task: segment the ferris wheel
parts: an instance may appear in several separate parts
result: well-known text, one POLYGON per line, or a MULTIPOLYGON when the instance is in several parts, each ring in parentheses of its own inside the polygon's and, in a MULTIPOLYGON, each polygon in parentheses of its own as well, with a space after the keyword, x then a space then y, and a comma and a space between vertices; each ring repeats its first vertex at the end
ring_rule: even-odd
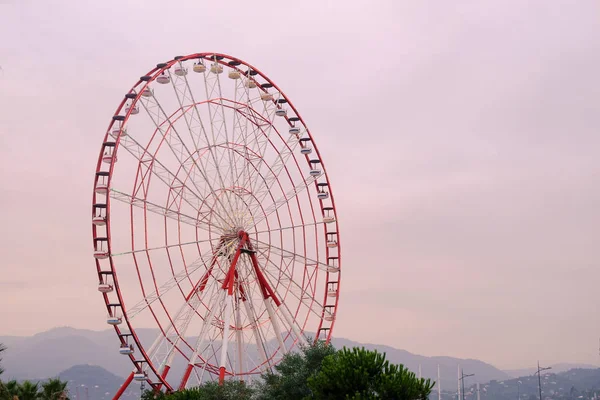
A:
POLYGON ((94 254, 101 292, 107 308, 107 323, 114 326, 120 345, 114 349, 132 361, 132 372, 114 398, 118 398, 133 380, 146 382, 158 389, 173 391, 211 380, 237 379, 247 381, 271 368, 295 346, 313 339, 330 340, 338 306, 341 272, 340 236, 333 194, 323 159, 308 128, 288 97, 258 69, 235 57, 213 53, 196 53, 161 63, 139 79, 120 102, 104 136, 95 174, 92 213, 94 254))

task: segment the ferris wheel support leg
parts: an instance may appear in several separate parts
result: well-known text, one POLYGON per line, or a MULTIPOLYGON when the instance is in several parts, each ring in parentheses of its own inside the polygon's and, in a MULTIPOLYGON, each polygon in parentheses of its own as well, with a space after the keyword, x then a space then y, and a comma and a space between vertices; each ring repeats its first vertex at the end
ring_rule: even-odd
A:
POLYGON ((261 358, 262 365, 267 365, 268 359, 264 348, 261 342, 260 337, 259 326, 254 313, 251 303, 249 303, 248 299, 243 299, 244 304, 246 313, 249 317, 252 317, 251 322, 251 327, 252 333, 254 337, 257 349, 261 358))
POLYGON ((113 396, 113 400, 118 400, 133 380, 134 372, 132 371, 129 375, 125 381, 116 393, 114 397, 113 396))
POLYGON ((226 297, 225 312, 225 317, 223 333, 223 341, 221 349, 219 375, 219 384, 222 385, 224 381, 226 367, 225 366, 227 358, 228 343, 229 333, 229 329, 231 321, 231 295, 226 297))
POLYGON ((240 233, 240 241, 236 252, 232 260, 231 265, 222 286, 223 290, 227 290, 227 295, 225 301, 225 317, 223 331, 223 335, 220 359, 221 357, 219 372, 219 384, 222 385, 224 381, 225 371, 226 370, 225 366, 227 358, 228 343, 231 319, 231 305, 233 297, 235 276, 236 276, 236 266, 242 251, 243 246, 247 243, 248 237, 246 233, 240 233))
POLYGON ((208 315, 204 321, 208 321, 203 326, 197 341, 195 345, 195 350, 187 366, 179 386, 178 390, 182 390, 186 388, 187 382, 192 372, 197 358, 205 336, 209 322, 213 320, 216 308, 216 306, 211 307, 208 315))
POLYGON ((236 337, 237 351, 238 357, 237 355, 238 367, 238 373, 241 381, 241 375, 243 371, 243 346, 242 342, 243 338, 242 333, 242 322, 240 313, 240 309, 241 305, 239 300, 236 305, 236 311, 235 309, 236 315, 235 321, 236 337))

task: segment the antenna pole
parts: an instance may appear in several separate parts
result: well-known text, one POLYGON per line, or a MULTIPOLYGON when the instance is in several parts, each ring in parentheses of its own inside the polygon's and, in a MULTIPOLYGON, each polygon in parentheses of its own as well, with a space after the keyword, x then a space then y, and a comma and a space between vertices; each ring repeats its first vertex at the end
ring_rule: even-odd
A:
POLYGON ((438 394, 438 400, 441 400, 441 387, 440 370, 440 366, 438 363, 437 368, 437 376, 438 394))
POLYGON ((457 395, 456 399, 458 400, 462 400, 462 398, 460 396, 460 364, 458 364, 458 367, 456 373, 457 379, 456 377, 456 382, 458 385, 457 395))

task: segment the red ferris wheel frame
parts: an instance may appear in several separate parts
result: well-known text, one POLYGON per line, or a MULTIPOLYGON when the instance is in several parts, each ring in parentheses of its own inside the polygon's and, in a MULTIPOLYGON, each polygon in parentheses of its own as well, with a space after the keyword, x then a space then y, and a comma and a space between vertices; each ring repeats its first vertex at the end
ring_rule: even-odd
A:
MULTIPOLYGON (((111 284, 114 294, 101 290, 109 317, 124 319, 128 332, 115 325, 113 326, 122 346, 135 344, 141 353, 141 358, 128 354, 134 368, 123 385, 115 395, 115 399, 120 397, 137 373, 141 373, 143 365, 149 367, 156 379, 152 380, 147 376, 140 380, 147 382, 156 389, 163 388, 169 392, 178 389, 167 381, 168 365, 161 370, 153 363, 141 342, 130 320, 119 284, 116 266, 113 257, 111 242, 111 198, 109 191, 118 151, 121 144, 121 134, 114 137, 110 134, 117 129, 123 129, 132 115, 133 109, 125 106, 130 102, 134 105, 149 85, 171 68, 189 60, 206 60, 240 72, 256 82, 258 89, 266 93, 269 87, 279 92, 280 98, 270 100, 278 107, 285 103, 294 114, 283 116, 290 127, 304 126, 306 136, 316 154, 316 158, 304 154, 305 162, 312 168, 317 162, 322 170, 322 174, 312 182, 318 192, 325 184, 329 195, 327 200, 320 198, 318 202, 322 217, 330 220, 322 225, 324 236, 336 246, 325 246, 327 285, 335 288, 335 292, 324 291, 322 317, 317 328, 315 340, 322 339, 329 341, 332 334, 338 305, 341 276, 341 245, 337 215, 333 193, 322 158, 310 132, 294 105, 278 86, 259 70, 253 66, 237 58, 219 53, 207 52, 175 57, 173 60, 159 64, 138 80, 128 92, 118 106, 105 134, 96 169, 92 202, 92 231, 96 268, 100 286, 111 284), (107 186, 105 192, 98 190, 101 185, 107 186), (108 153, 110 160, 106 162, 108 153)), ((252 252, 252 240, 248 232, 240 231, 238 236, 241 243, 234 256, 222 288, 231 295, 236 260, 245 251, 249 256, 256 268, 260 280, 260 270, 256 257, 252 252)), ((266 295, 272 296, 273 290, 268 284, 261 281, 260 284, 266 295)), ((220 382, 224 379, 226 370, 221 366, 218 371, 220 382)), ((274 302, 279 306, 277 297, 273 296, 274 302)), ((185 378, 180 387, 185 387, 185 378)), ((189 378, 189 370, 185 373, 189 378)))

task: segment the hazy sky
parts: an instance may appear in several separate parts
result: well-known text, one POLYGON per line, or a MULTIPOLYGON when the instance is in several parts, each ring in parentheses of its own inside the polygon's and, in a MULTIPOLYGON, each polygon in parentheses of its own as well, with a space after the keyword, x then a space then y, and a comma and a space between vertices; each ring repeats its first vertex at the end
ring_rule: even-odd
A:
POLYGON ((272 1, 176 1, 0 0, 0 320, 0 335, 24 335, 63 325, 94 329, 107 329, 92 256, 90 210, 94 172, 103 135, 114 109, 137 78, 158 63, 182 54, 214 50, 233 55, 259 67, 287 93, 307 122, 326 161, 339 209, 345 264, 335 335, 361 341, 387 344, 421 354, 479 358, 504 369, 563 361, 598 363, 600 258, 600 2, 593 0, 397 1, 272 1))

